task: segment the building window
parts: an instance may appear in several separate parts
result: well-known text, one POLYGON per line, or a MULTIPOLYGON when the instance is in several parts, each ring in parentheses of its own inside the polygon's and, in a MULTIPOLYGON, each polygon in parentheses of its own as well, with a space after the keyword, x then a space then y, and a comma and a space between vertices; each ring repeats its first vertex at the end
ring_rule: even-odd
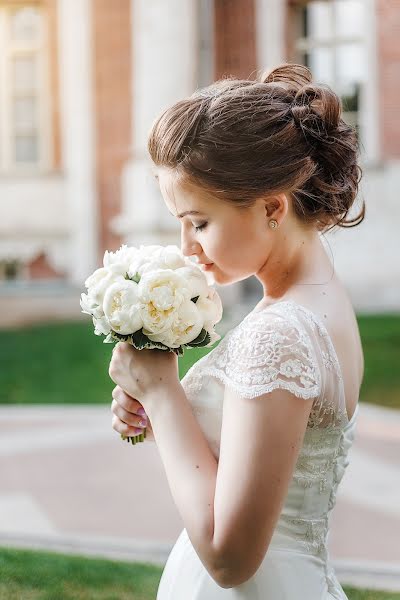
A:
POLYGON ((297 8, 296 37, 294 47, 295 55, 294 60, 309 67, 313 74, 315 82, 328 84, 341 98, 343 107, 343 119, 350 125, 356 128, 359 138, 363 137, 361 114, 367 76, 367 59, 366 42, 364 34, 366 17, 364 0, 312 0, 297 8))
POLYGON ((22 262, 18 259, 0 259, 0 281, 9 281, 18 280, 22 278, 24 268, 22 262))
POLYGON ((50 112, 48 104, 49 94, 46 42, 46 31, 43 11, 39 5, 22 5, 14 7, 10 5, 0 6, 0 172, 27 171, 36 171, 48 168, 49 158, 49 142, 50 112))
POLYGON ((215 52, 214 43, 214 0, 203 0, 197 4, 197 21, 198 43, 198 62, 197 87, 201 88, 210 85, 214 80, 214 56, 215 52))

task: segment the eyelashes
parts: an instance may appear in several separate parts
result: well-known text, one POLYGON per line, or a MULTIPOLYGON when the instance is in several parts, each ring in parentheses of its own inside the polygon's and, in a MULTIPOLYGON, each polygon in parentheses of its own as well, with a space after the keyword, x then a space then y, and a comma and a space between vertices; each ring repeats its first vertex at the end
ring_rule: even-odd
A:
POLYGON ((203 230, 207 225, 207 222, 201 225, 196 227, 195 225, 194 227, 196 232, 203 230))

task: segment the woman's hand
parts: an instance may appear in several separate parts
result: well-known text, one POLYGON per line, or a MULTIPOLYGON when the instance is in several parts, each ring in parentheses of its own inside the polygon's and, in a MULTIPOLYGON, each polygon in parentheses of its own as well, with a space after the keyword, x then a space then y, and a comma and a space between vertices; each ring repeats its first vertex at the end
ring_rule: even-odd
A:
POLYGON ((112 394, 113 400, 111 406, 111 411, 113 415, 112 425, 113 429, 127 437, 133 437, 143 432, 143 428, 146 427, 146 441, 155 441, 150 421, 144 410, 143 406, 138 401, 127 394, 122 388, 117 385, 113 390, 112 394))
POLYGON ((144 408, 147 414, 151 414, 151 410, 157 401, 164 396, 169 396, 165 392, 169 390, 176 390, 180 385, 178 369, 178 358, 175 353, 156 349, 147 349, 139 350, 126 342, 118 342, 114 348, 109 368, 109 377, 127 394, 138 401, 144 408))

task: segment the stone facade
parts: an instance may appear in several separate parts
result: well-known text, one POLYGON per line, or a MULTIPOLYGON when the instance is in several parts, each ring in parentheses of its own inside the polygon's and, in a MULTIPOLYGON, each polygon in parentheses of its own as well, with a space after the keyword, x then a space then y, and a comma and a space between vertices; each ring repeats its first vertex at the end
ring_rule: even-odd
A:
POLYGON ((380 140, 382 151, 382 159, 390 161, 400 159, 400 127, 399 110, 400 88, 400 2, 396 0, 376 0, 377 47, 378 61, 378 81, 380 128, 380 140))
MULTIPOLYGON (((212 80, 223 76, 254 77, 261 71, 294 58, 294 38, 297 26, 296 13, 303 0, 155 0, 44 0, 40 2, 15 2, 15 6, 40 6, 46 27, 50 144, 51 158, 47 172, 0 173, 0 195, 5 200, 0 207, 0 290, 13 284, 10 277, 39 282, 60 281, 78 289, 92 270, 100 265, 105 249, 115 250, 123 243, 180 243, 179 227, 164 210, 146 152, 147 133, 153 119, 162 108, 212 80)), ((366 151, 362 166, 364 174, 361 194, 365 197, 367 208, 366 220, 356 229, 328 234, 326 240, 334 254, 335 265, 359 310, 400 310, 400 270, 398 260, 398 228, 400 213, 397 191, 400 187, 400 121, 396 115, 400 99, 400 48, 398 41, 400 30, 400 6, 397 0, 366 0, 370 74, 367 85, 368 103, 362 116, 366 151)), ((229 303, 241 298, 244 294, 261 291, 256 280, 237 284, 222 293, 229 303)))
POLYGON ((215 79, 230 75, 244 79, 254 77, 257 66, 256 45, 257 41, 256 24, 256 5, 254 0, 217 0, 214 5, 214 28, 215 42, 214 71, 215 79))
POLYGON ((98 260, 101 261, 104 253, 103 249, 117 249, 122 243, 121 237, 110 228, 111 220, 121 212, 121 178, 123 169, 130 157, 131 143, 131 108, 132 104, 131 87, 131 0, 97 0, 92 6, 93 38, 94 93, 96 123, 96 179, 97 199, 100 211, 99 228, 99 251, 98 260))

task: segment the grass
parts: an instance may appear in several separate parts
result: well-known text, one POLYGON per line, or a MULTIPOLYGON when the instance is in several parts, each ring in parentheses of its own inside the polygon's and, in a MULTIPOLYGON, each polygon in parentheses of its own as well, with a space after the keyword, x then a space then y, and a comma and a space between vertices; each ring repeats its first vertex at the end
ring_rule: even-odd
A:
MULTIPOLYGON (((94 336, 92 323, 73 322, 60 324, 36 325, 21 329, 0 331, 0 363, 3 367, 0 371, 0 404, 56 404, 107 403, 111 401, 111 392, 115 385, 108 375, 108 369, 114 344, 103 344, 104 337, 94 336)), ((202 356, 210 351, 209 348, 187 350, 179 360, 179 377, 182 378, 187 369, 202 356)))
MULTIPOLYGON (((0 600, 72 600, 154 600, 162 572, 162 568, 143 563, 131 563, 51 553, 39 551, 4 549, 0 547, 0 600)), ((350 600, 400 600, 400 593, 375 591, 342 586, 350 600)))
POLYGON ((359 316, 358 319, 364 351, 365 365, 364 381, 361 390, 361 400, 394 408, 400 408, 400 315, 380 315, 378 316, 359 316))
MULTIPOLYGON (((16 330, 0 330, 0 404, 109 403, 114 385, 108 375, 108 370, 113 344, 102 344, 103 338, 94 335, 91 321, 43 325, 36 325, 16 330)), ((360 400, 400 409, 400 315, 380 315, 376 316, 359 316, 359 322, 365 357, 365 373, 360 400)), ((187 350, 179 360, 179 375, 181 379, 191 365, 211 350, 210 349, 187 350)))
POLYGON ((139 563, 128 563, 99 559, 95 559, 37 551, 6 549, 0 548, 0 600, 80 600, 154 600, 161 575, 162 569, 151 565, 139 563))

